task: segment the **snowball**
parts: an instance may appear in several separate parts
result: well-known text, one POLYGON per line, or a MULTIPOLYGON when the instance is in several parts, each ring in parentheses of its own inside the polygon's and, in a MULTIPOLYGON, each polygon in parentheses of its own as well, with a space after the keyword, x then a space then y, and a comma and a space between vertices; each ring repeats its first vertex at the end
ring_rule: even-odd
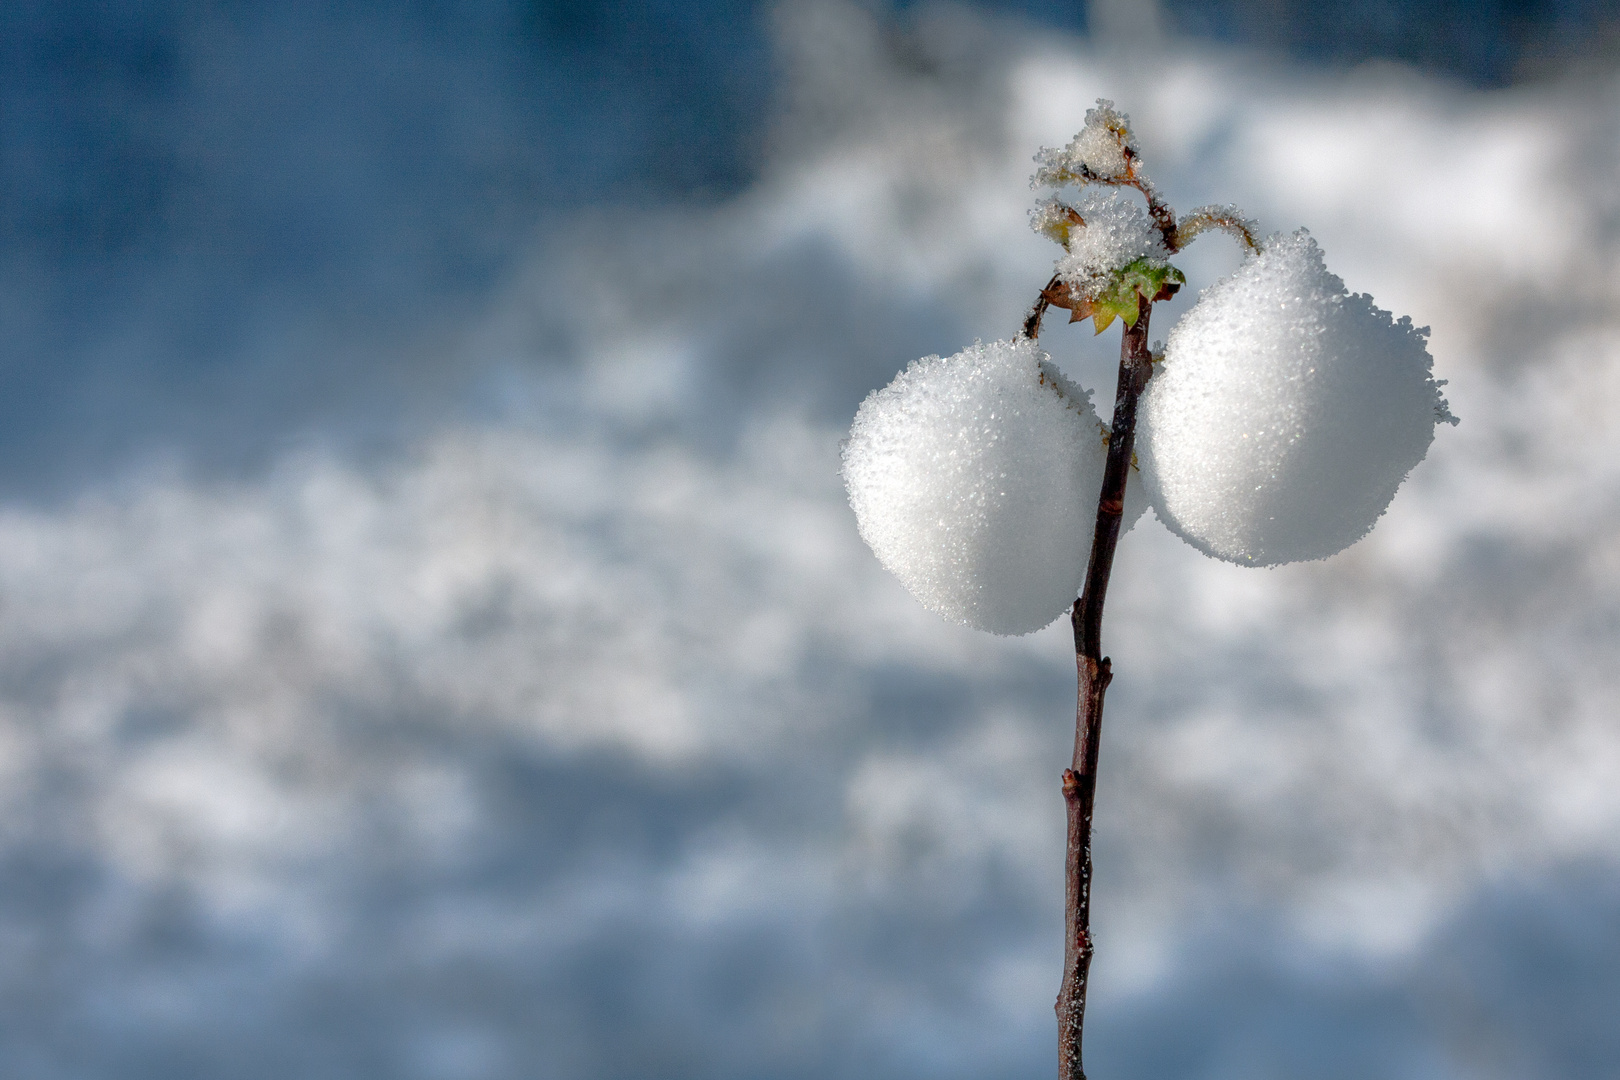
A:
MULTIPOLYGON (((861 535, 882 562, 924 606, 951 621, 1002 634, 1024 634, 1048 625, 1071 604, 1084 580, 1106 453, 1105 430, 1085 392, 1064 378, 1031 340, 1021 339, 976 345, 947 359, 933 356, 913 362, 888 386, 869 395, 859 409, 843 453, 843 473, 861 535)), ((1144 497, 1128 498, 1122 527, 1129 527, 1146 507, 1144 497)))
POLYGON ((1171 333, 1164 360, 1150 380, 1141 403, 1138 451, 1148 494, 1160 519, 1190 543, 1217 558, 1248 565, 1268 565, 1328 557, 1362 538, 1382 514, 1407 474, 1426 454, 1438 419, 1454 422, 1434 380, 1424 338, 1428 332, 1373 306, 1368 295, 1348 295, 1341 280, 1326 270, 1319 247, 1304 231, 1273 238, 1230 277, 1209 288, 1171 333))
POLYGON ((1114 272, 1144 257, 1154 269, 1166 266, 1170 255, 1160 231, 1137 202, 1114 189, 1087 192, 1074 208, 1084 221, 1084 226, 1070 229, 1066 254, 1059 259, 1056 267, 1059 278, 1084 296, 1095 296, 1111 279, 1114 272))

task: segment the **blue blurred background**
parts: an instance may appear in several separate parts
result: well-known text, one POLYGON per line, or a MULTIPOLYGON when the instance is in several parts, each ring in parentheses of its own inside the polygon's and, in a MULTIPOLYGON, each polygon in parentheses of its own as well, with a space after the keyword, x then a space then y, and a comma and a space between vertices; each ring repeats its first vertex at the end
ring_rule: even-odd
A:
MULTIPOLYGON (((1088 1043, 1096 1077, 1611 1077, 1620 1072, 1620 678, 1620 450, 1607 405, 1620 403, 1619 5, 1601 0, 1530 3, 1053 2, 968 4, 432 2, 393 4, 72 1, 0 9, 0 1074, 22 1077, 1000 1077, 1050 1072, 1059 944, 1062 763, 1074 688, 1061 627, 1009 642, 942 625, 915 607, 860 546, 837 481, 837 442, 860 400, 913 357, 1012 332, 1052 258, 1024 225, 1030 154, 1071 135, 1098 94, 1132 112, 1155 174, 1178 207, 1237 200, 1269 230, 1310 225, 1349 285, 1435 329, 1432 349, 1463 427, 1441 437, 1373 538, 1332 562, 1263 573, 1212 565, 1147 520, 1126 541, 1109 629, 1117 665, 1099 823, 1099 951, 1088 1043)), ((1107 353, 1072 330, 1047 346, 1096 385, 1107 353)), ((1218 247, 1185 264, 1197 286, 1236 262, 1218 247)))
MULTIPOLYGON (((30 496, 76 486, 141 453, 179 446, 193 464, 230 468, 261 464, 281 441, 313 432, 342 440, 387 438, 402 415, 463 390, 464 364, 453 375, 422 340, 446 333, 525 257, 584 208, 710 205, 743 192, 759 176, 782 97, 780 56, 771 48, 770 6, 758 3, 513 3, 301 4, 25 2, 5 5, 0 209, 6 308, 1 458, 7 492, 30 496)), ((1412 4, 1361 1, 1330 5, 1240 2, 1166 3, 1155 19, 1162 33, 1292 57, 1318 71, 1389 59, 1481 89, 1609 58, 1620 8, 1603 0, 1412 4)), ((1056 40, 1088 32, 1086 4, 1054 2, 966 7, 1056 40)), ((897 36, 926 4, 876 8, 897 36)), ((1131 20, 1136 4, 1115 2, 1103 18, 1131 20)))

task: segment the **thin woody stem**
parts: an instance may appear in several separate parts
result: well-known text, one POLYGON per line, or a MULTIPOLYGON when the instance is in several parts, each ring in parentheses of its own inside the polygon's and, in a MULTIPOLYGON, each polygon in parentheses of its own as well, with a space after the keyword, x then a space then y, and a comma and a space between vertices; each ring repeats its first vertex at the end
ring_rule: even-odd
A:
POLYGON ((1124 329, 1109 446, 1085 585, 1074 609, 1076 653, 1101 660, 1100 632, 1103 608, 1122 520, 1125 489, 1134 448, 1138 400, 1152 372, 1152 359, 1147 339, 1152 302, 1138 296, 1139 314, 1135 324, 1124 329))
MULTIPOLYGON (((1151 302, 1143 296, 1135 325, 1124 330, 1111 433, 1085 587, 1071 611, 1078 676, 1076 734, 1072 766, 1063 773, 1062 788, 1067 810, 1066 909, 1065 959, 1062 983, 1055 1008, 1058 1020, 1060 1080, 1085 1080, 1081 1050, 1089 968, 1094 949, 1090 931, 1090 906, 1092 874, 1091 835, 1104 696, 1111 677, 1111 661, 1101 655, 1101 624, 1104 601, 1122 521, 1124 494, 1134 447, 1138 399, 1153 370, 1147 339, 1151 302)), ((1029 318, 1037 331, 1043 307, 1039 302, 1029 318)))
POLYGON ((1022 335, 1033 341, 1038 339, 1041 326, 1042 319, 1050 303, 1049 294, 1059 286, 1060 280, 1059 276, 1055 274, 1042 292, 1026 317, 1022 330, 1022 335))
POLYGON ((1251 224, 1233 207, 1219 207, 1211 206, 1197 208, 1186 215, 1175 228, 1169 243, 1171 251, 1179 251, 1204 232, 1214 229, 1227 232, 1243 243, 1247 254, 1259 253, 1260 245, 1251 228, 1251 224))
POLYGON ((1149 215, 1163 237, 1168 248, 1173 252, 1179 249, 1176 243, 1177 219, 1173 210, 1160 199, 1153 187, 1142 179, 1134 175, 1135 155, 1127 155, 1133 165, 1133 178, 1128 184, 1140 192, 1146 201, 1149 215))

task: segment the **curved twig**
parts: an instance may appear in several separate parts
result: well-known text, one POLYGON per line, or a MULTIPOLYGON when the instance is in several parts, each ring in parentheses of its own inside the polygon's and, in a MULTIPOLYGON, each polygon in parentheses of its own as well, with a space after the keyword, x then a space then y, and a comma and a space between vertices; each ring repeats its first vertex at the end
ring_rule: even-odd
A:
POLYGON ((1255 235, 1256 226, 1254 222, 1245 218, 1234 205, 1200 207, 1186 214, 1175 229, 1171 246, 1172 252, 1181 250, 1201 233, 1214 229, 1227 232, 1240 240, 1251 255, 1260 252, 1260 244, 1255 235))
POLYGON ((1054 274, 1042 291, 1026 317, 1022 329, 1022 335, 1032 341, 1038 340, 1042 318, 1050 304, 1050 296, 1060 285, 1059 275, 1054 274))

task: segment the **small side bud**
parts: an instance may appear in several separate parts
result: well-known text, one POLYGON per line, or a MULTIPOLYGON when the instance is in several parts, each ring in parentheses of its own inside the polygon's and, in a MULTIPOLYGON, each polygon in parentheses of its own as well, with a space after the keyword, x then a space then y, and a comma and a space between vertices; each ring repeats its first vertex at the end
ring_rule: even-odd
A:
POLYGON ((1031 228, 1036 232, 1058 243, 1068 251, 1070 247, 1073 230, 1084 227, 1086 223, 1079 211, 1055 198, 1042 199, 1030 213, 1031 228))

